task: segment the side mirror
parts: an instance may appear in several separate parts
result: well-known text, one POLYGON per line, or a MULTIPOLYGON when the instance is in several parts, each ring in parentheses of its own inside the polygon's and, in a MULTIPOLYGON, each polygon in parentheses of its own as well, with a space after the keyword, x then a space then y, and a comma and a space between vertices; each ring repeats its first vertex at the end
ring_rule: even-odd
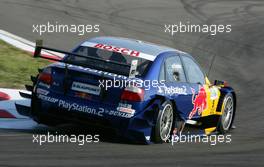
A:
POLYGON ((224 86, 224 87, 228 86, 227 82, 225 81, 215 80, 214 83, 214 85, 219 86, 224 86))

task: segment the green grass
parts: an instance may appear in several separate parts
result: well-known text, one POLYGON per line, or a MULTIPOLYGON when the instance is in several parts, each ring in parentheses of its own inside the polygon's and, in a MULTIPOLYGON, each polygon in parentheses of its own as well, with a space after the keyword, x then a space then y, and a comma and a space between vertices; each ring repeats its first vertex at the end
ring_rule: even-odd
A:
POLYGON ((29 53, 16 48, 0 40, 0 88, 24 88, 25 83, 26 84, 32 84, 30 80, 30 76, 32 75, 36 75, 39 67, 40 68, 41 68, 51 63, 47 61, 46 60, 33 58, 31 54, 29 53))

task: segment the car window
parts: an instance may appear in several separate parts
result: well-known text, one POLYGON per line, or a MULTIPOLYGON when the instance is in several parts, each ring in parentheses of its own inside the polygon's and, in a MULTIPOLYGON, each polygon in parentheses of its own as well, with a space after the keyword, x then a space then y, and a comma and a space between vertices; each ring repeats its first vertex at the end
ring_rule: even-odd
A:
POLYGON ((168 57, 165 61, 165 76, 166 82, 186 82, 186 80, 183 68, 180 57, 178 56, 170 56, 172 57, 168 57))
POLYGON ((199 66, 192 58, 186 56, 182 56, 183 62, 185 67, 186 73, 188 77, 190 83, 199 83, 203 84, 205 83, 205 79, 204 75, 199 66))
POLYGON ((163 81, 165 80, 165 74, 164 67, 164 63, 163 63, 160 70, 159 79, 160 81, 164 80, 163 81))
POLYGON ((67 60, 78 65, 89 67, 105 71, 111 71, 114 73, 118 74, 129 75, 130 70, 129 66, 125 68, 121 67, 121 66, 110 63, 107 63, 108 62, 116 62, 131 65, 131 64, 133 60, 137 60, 138 62, 137 68, 138 76, 144 76, 145 74, 148 70, 152 63, 151 61, 142 58, 129 56, 120 53, 114 52, 109 51, 91 47, 80 46, 73 52, 80 55, 92 57, 99 59, 106 60, 108 61, 106 63, 90 58, 74 56, 68 56, 67 60))

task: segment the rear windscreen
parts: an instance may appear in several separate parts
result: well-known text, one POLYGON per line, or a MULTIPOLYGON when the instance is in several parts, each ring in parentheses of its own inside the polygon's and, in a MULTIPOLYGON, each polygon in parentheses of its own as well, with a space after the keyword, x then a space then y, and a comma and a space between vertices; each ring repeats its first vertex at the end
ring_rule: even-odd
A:
POLYGON ((69 55, 65 58, 70 62, 79 65, 83 66, 97 69, 118 74, 126 75, 128 76, 129 75, 130 67, 132 60, 138 60, 138 64, 137 68, 138 74, 139 76, 143 76, 147 71, 151 63, 151 61, 144 59, 115 52, 113 52, 96 48, 88 47, 84 46, 80 46, 73 52, 80 55, 87 56, 87 58, 85 57, 80 57, 72 55, 69 55), (128 65, 130 66, 124 66, 117 64, 111 62, 116 62, 128 65), (96 59, 107 60, 105 61, 101 61, 96 59))

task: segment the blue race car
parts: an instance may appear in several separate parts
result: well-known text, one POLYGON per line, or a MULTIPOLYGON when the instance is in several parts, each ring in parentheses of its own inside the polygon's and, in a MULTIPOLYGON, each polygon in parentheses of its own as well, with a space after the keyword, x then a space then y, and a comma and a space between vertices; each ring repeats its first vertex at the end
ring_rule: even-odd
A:
POLYGON ((215 132, 225 133, 231 129, 235 114, 236 102, 236 96, 234 90, 225 83, 227 82, 217 81, 212 85, 192 56, 186 53, 167 47, 141 41, 123 38, 109 37, 96 37, 83 42, 70 52, 63 51, 42 46, 41 42, 37 42, 34 57, 41 57, 41 50, 46 50, 53 51, 65 54, 64 58, 60 60, 49 57, 43 57, 57 62, 39 70, 37 78, 32 76, 33 86, 26 85, 27 90, 32 91, 32 94, 26 94, 21 92, 21 96, 32 99, 30 108, 16 104, 17 109, 21 114, 31 116, 36 122, 52 126, 63 123, 79 123, 85 126, 91 124, 115 129, 118 133, 131 140, 147 143, 155 142, 159 143, 168 140, 172 133, 177 133, 182 132, 186 124, 191 124, 196 125, 203 129, 203 133, 208 134, 215 132))

